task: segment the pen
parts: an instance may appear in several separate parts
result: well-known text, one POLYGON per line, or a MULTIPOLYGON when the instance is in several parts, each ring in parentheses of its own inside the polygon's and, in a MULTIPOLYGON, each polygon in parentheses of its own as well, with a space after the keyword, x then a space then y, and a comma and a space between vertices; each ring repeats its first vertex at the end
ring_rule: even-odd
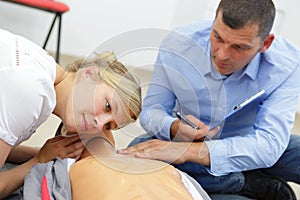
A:
MULTIPOLYGON (((178 111, 174 111, 175 114, 177 118, 187 124, 193 128, 197 130, 199 130, 199 127, 197 126, 189 120, 178 111)), ((209 138, 206 134, 205 139, 207 140, 211 140, 210 137, 209 138)))
POLYGON ((234 107, 234 110, 240 109, 241 108, 248 104, 252 101, 260 96, 265 93, 265 90, 261 90, 255 94, 242 102, 238 105, 234 107))
POLYGON ((178 111, 174 111, 175 114, 177 118, 187 124, 193 128, 197 130, 200 128, 194 124, 184 116, 178 111))

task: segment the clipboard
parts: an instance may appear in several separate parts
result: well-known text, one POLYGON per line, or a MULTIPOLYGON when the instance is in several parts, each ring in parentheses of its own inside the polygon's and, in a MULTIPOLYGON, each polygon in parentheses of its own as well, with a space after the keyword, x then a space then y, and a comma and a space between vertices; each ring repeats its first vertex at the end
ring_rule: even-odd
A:
POLYGON ((223 119, 217 122, 211 124, 210 127, 211 127, 210 130, 211 130, 225 121, 230 118, 234 116, 242 110, 243 110, 250 105, 257 101, 265 92, 265 90, 261 90, 252 96, 246 99, 239 104, 235 106, 233 110, 226 115, 223 119))

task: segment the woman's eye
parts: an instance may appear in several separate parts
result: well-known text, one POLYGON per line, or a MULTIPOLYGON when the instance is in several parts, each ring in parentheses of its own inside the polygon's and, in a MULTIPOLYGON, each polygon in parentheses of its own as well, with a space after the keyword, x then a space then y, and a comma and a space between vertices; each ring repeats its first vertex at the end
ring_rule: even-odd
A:
POLYGON ((107 111, 111 111, 111 107, 109 102, 106 102, 105 107, 106 112, 107 111))
POLYGON ((106 130, 110 130, 111 128, 110 123, 106 123, 108 124, 105 124, 105 128, 106 130))

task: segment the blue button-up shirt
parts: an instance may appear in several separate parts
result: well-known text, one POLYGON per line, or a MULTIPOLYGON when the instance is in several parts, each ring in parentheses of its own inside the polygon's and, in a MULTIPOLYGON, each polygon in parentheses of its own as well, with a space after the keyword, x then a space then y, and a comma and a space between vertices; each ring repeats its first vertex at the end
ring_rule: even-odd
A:
POLYGON ((260 90, 265 90, 265 94, 255 101, 221 124, 221 133, 210 140, 205 142, 210 152, 210 162, 209 172, 215 175, 222 175, 230 172, 241 171, 272 166, 281 156, 288 144, 293 123, 300 90, 300 53, 298 49, 286 40, 280 37, 276 37, 270 48, 264 54, 258 53, 250 63, 243 69, 227 77, 218 73, 212 65, 210 57, 210 45, 209 38, 212 22, 197 22, 177 29, 166 37, 161 45, 147 93, 143 103, 143 107, 140 119, 141 125, 148 133, 155 134, 157 138, 164 140, 170 140, 170 126, 176 118, 173 114, 173 109, 180 110, 184 115, 191 114, 206 124, 210 125, 221 120, 234 109, 234 107, 260 90))

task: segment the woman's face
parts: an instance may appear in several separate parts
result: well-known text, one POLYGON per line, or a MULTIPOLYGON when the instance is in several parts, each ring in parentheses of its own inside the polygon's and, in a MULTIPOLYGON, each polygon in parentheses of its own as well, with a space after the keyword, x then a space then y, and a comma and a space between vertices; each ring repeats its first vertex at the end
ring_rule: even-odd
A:
POLYGON ((122 126, 130 121, 129 114, 129 109, 126 105, 114 91, 113 89, 104 82, 100 81, 95 78, 97 72, 85 68, 79 78, 80 79, 76 84, 74 88, 73 95, 72 112, 67 113, 66 116, 67 121, 65 125, 69 133, 70 132, 74 132, 86 134, 94 134, 99 133, 99 131, 115 129, 122 126))

